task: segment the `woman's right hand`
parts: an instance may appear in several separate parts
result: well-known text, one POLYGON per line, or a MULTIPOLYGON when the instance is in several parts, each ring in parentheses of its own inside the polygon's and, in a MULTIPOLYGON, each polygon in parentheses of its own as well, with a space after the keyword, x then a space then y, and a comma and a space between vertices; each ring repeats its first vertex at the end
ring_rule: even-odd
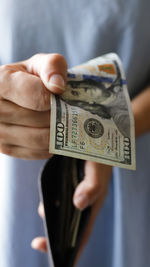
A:
POLYGON ((12 156, 25 159, 43 159, 48 158, 51 156, 48 151, 49 145, 50 111, 50 93, 55 93, 60 94, 65 90, 67 69, 67 64, 63 56, 59 54, 37 54, 27 60, 13 64, 0 66, 0 152, 12 156))

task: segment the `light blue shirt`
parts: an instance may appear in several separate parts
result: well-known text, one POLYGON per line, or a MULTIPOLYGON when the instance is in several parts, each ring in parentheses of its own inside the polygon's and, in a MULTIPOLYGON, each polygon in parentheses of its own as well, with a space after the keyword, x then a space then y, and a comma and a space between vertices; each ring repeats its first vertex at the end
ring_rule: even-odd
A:
MULTIPOLYGON (((24 1, 16 0, 1 0, 0 5, 0 65, 25 59, 39 52, 50 53, 54 52, 63 54, 66 58, 70 67, 109 52, 114 52, 118 53, 123 62, 127 78, 130 96, 134 96, 148 84, 150 79, 150 33, 149 29, 150 21, 150 0, 111 0, 79 0, 37 0, 28 0, 24 1)), ((97 218, 92 235, 77 267, 146 267, 150 266, 150 213, 149 209, 150 197, 150 181, 149 177, 150 169, 149 159, 150 151, 150 133, 137 139, 136 145, 137 151, 137 172, 115 168, 108 194, 103 207, 97 218)), ((33 237, 43 234, 43 226, 37 214, 37 208, 39 199, 37 186, 38 172, 45 161, 25 161, 1 155, 0 162, 0 267, 47 267, 47 257, 30 249, 30 243, 33 237)))

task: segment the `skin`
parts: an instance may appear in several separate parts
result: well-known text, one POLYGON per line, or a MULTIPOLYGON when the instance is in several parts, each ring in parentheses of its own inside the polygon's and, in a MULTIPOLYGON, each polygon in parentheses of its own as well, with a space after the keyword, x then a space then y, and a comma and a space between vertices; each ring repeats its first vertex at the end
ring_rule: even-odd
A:
POLYGON ((150 86, 147 86, 143 91, 132 100, 132 106, 135 122, 135 131, 136 137, 137 137, 148 132, 150 129, 150 121, 149 117, 150 111, 150 86))
POLYGON ((60 93, 64 90, 52 85, 49 81, 53 74, 61 75, 64 81, 64 86, 66 81, 67 64, 64 58, 60 55, 54 54, 46 55, 38 54, 25 61, 14 64, 2 66, 0 68, 0 152, 12 156, 25 159, 42 159, 49 158, 50 154, 48 153, 49 135, 50 97, 50 92, 55 93, 60 93))
MULTIPOLYGON (((67 69, 67 64, 63 56, 56 54, 39 54, 21 62, 3 66, 0 66, 0 152, 14 157, 26 159, 45 159, 53 156, 48 153, 49 135, 50 97, 50 93, 61 94, 65 89, 67 69), (55 81, 51 79, 55 76, 55 81)), ((110 178, 113 167, 88 161, 87 160, 85 167, 85 176, 83 181, 78 186, 75 191, 73 199, 74 205, 81 210, 90 205, 92 206, 92 211, 90 219, 83 238, 79 252, 80 254, 87 241, 92 229, 95 218, 106 196, 110 178)), ((150 121, 148 117, 150 110, 150 88, 148 87, 132 101, 132 106, 135 119, 135 127, 136 135, 138 136, 150 130, 150 121)), ((47 250, 45 237, 39 237, 33 240, 32 245, 33 248, 43 251, 47 250)), ((44 214, 40 211, 43 210, 42 206, 40 206, 39 211, 43 218, 44 214)))

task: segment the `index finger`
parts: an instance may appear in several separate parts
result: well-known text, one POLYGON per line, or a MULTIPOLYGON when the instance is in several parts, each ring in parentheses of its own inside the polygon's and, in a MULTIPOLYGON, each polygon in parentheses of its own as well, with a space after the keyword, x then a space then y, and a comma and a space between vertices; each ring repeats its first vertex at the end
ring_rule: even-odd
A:
POLYGON ((45 111, 50 109, 50 92, 59 94, 65 90, 66 77, 67 69, 67 64, 65 60, 61 55, 55 54, 38 54, 25 61, 19 63, 3 66, 0 67, 0 94, 1 98, 8 100, 20 106, 34 110, 41 111, 45 111))
POLYGON ((50 93, 46 88, 40 78, 35 75, 27 73, 25 70, 20 70, 21 68, 21 64, 18 64, 18 68, 16 72, 16 66, 10 65, 11 66, 8 65, 0 67, 0 95, 1 99, 9 100, 10 101, 22 107, 38 111, 45 111, 50 109, 50 93))

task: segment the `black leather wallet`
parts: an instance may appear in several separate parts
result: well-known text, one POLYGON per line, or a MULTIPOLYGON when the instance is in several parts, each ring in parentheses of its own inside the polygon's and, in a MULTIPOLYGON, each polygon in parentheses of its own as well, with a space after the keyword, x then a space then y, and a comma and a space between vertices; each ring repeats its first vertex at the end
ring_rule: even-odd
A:
POLYGON ((72 158, 63 156, 55 155, 47 162, 42 172, 40 183, 42 201, 43 201, 45 213, 45 227, 48 244, 48 250, 49 258, 51 266, 56 267, 70 267, 74 266, 74 263, 77 252, 90 214, 90 208, 88 208, 83 211, 82 212, 75 208, 72 201, 73 195, 75 188, 79 182, 83 179, 84 173, 84 161, 82 160, 72 158))

